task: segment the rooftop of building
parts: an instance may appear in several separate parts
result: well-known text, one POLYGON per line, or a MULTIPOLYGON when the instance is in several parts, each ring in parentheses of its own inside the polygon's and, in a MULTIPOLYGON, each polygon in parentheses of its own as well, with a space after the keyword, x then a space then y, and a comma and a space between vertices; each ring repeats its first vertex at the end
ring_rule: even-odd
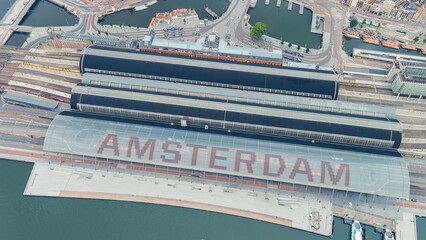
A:
POLYGON ((248 138, 227 134, 208 133, 204 131, 192 131, 171 127, 159 127, 155 124, 101 116, 64 112, 57 116, 52 122, 46 135, 44 150, 67 154, 76 154, 95 157, 138 162, 173 167, 220 173, 246 177, 337 189, 392 197, 405 198, 409 196, 409 177, 407 168, 402 158, 397 155, 386 155, 324 147, 315 144, 307 145, 281 141, 282 142, 271 141, 265 138, 248 138), (198 150, 195 156, 192 151, 195 145, 198 150), (130 143, 129 139, 133 141, 132 146, 128 147, 130 143), (139 147, 144 145, 144 151, 139 147), (265 164, 266 158, 270 160, 265 164))

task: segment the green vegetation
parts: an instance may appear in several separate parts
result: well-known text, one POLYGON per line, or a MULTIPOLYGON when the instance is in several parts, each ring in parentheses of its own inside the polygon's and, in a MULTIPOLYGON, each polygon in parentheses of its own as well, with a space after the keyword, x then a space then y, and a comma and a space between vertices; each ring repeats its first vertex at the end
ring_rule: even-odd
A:
POLYGON ((364 26, 362 23, 360 26, 361 30, 364 26))
POLYGON ((370 21, 370 25, 373 25, 373 23, 374 22, 370 21))
POLYGON ((424 40, 423 38, 423 43, 426 43, 426 37, 424 40))
POLYGON ((362 24, 366 24, 366 19, 363 19, 363 20, 362 24))
POLYGON ((306 48, 306 53, 309 53, 309 48, 306 48))
POLYGON ((186 23, 186 19, 183 19, 183 23, 185 24, 186 23))
POLYGON ((260 39, 265 33, 266 35, 267 29, 266 24, 259 22, 258 21, 252 29, 250 33, 251 36, 257 39, 260 39))
POLYGON ((356 27, 358 24, 358 20, 357 19, 353 19, 352 21, 351 19, 350 26, 351 28, 356 27))
POLYGON ((290 43, 289 42, 288 47, 291 47, 292 45, 292 43, 290 43))
POLYGON ((415 41, 413 42, 418 42, 419 40, 419 36, 416 36, 413 40, 415 41))
POLYGON ((301 46, 300 48, 300 44, 297 48, 297 50, 300 50, 301 46))
POLYGON ((380 27, 381 25, 379 22, 377 26, 380 27))

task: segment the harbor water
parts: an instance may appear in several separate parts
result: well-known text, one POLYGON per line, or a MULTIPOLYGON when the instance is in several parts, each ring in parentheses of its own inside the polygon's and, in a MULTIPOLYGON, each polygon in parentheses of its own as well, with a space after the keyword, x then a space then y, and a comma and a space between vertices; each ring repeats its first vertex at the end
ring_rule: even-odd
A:
POLYGON ((310 33, 313 12, 305 7, 303 14, 299 14, 299 5, 293 3, 292 10, 288 10, 289 1, 282 1, 280 8, 276 7, 277 0, 270 0, 269 5, 265 5, 265 0, 258 0, 255 8, 248 11, 250 18, 249 22, 253 27, 256 22, 262 22, 266 24, 267 28, 267 35, 271 37, 304 47, 317 49, 321 47, 322 35, 320 34, 310 33))
POLYGON ((6 13, 11 7, 14 4, 15 0, 0 0, 0 21, 3 18, 6 13))
POLYGON ((418 240, 422 240, 426 239, 426 217, 418 217, 416 218, 417 232, 417 238, 418 240))
POLYGON ((186 8, 190 8, 195 10, 198 15, 199 19, 208 19, 212 20, 212 17, 204 10, 204 6, 208 6, 212 10, 220 16, 226 11, 230 3, 230 0, 158 0, 158 2, 150 6, 146 9, 139 11, 135 11, 134 8, 125 10, 119 11, 115 13, 107 15, 101 20, 100 19, 100 24, 107 25, 111 24, 114 25, 120 25, 142 27, 147 27, 156 13, 163 12, 169 12, 176 9, 186 8))
MULTIPOLYGON (((78 18, 74 15, 69 12, 64 8, 57 5, 47 0, 37 0, 30 9, 28 13, 24 17, 20 23, 20 25, 36 27, 62 26, 72 26, 78 24, 78 18)), ((1 1, 5 0, 0 0, 1 1)))
MULTIPOLYGON (((39 239, 49 240, 62 239, 100 239, 105 240, 128 239, 185 240, 192 239, 199 240, 203 239, 238 240, 292 240, 296 239, 313 240, 326 240, 331 238, 316 235, 306 232, 282 226, 234 216, 190 209, 150 204, 101 200, 36 197, 23 196, 24 189, 32 168, 32 164, 5 160, 0 160, 0 174, 2 181, 0 181, 0 239, 12 239, 16 240, 39 239)), ((334 240, 350 240, 350 225, 344 224, 342 219, 334 218, 334 240)), ((373 228, 365 227, 366 240, 382 240, 382 235, 374 232, 373 228)), ((421 225, 426 226, 425 220, 421 225)))
POLYGON ((5 44, 6 46, 21 47, 24 43, 28 37, 29 35, 29 33, 23 32, 13 32, 12 34, 6 42, 5 44))
POLYGON ((422 51, 417 51, 409 50, 401 48, 399 50, 381 46, 382 45, 376 45, 365 43, 362 40, 354 39, 343 37, 343 42, 342 47, 343 45, 343 50, 350 56, 351 56, 354 48, 358 48, 362 49, 380 51, 395 53, 413 55, 419 56, 423 56, 421 52, 422 51))

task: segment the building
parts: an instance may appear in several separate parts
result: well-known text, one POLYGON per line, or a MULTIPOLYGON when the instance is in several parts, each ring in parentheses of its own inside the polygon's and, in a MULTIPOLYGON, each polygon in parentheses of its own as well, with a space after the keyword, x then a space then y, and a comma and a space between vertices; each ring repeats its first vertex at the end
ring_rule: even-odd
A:
POLYGON ((233 89, 224 89, 176 83, 172 84, 159 81, 85 73, 82 83, 72 89, 71 108, 75 110, 97 114, 119 116, 167 125, 174 125, 192 129, 203 129, 210 132, 236 133, 253 137, 260 136, 272 137, 280 139, 290 139, 309 143, 345 146, 352 146, 383 149, 398 148, 401 142, 402 132, 402 127, 395 117, 393 110, 387 108, 373 109, 367 105, 353 106, 332 101, 319 99, 307 99, 299 100, 289 96, 255 92, 243 92, 233 89))
POLYGON ((87 159, 94 159, 120 165, 120 163, 132 163, 133 167, 154 171, 158 173, 182 176, 192 176, 210 181, 226 180, 231 184, 246 183, 253 183, 257 186, 266 186, 274 185, 292 191, 300 186, 306 186, 334 190, 364 193, 399 198, 409 198, 409 177, 407 168, 402 158, 395 153, 379 154, 305 145, 267 139, 251 138, 198 131, 192 131, 174 126, 164 126, 126 119, 69 112, 63 112, 53 120, 46 134, 43 150, 51 154, 60 154, 64 157, 77 154, 82 155, 87 159))
POLYGON ((350 4, 350 7, 356 7, 358 3, 358 0, 352 0, 350 4))
POLYGON ((396 3, 394 1, 390 0, 386 0, 382 2, 380 9, 383 14, 390 14, 392 10, 393 9, 394 9, 396 3))
POLYGON ((392 85, 392 91, 397 94, 400 95, 400 94, 404 95, 421 97, 426 96, 426 64, 422 63, 398 62, 395 64, 396 74, 392 76, 393 80, 392 85))
POLYGON ((268 61, 252 60, 230 57, 225 57, 209 54, 200 54, 170 51, 165 54, 155 51, 146 51, 142 49, 138 51, 128 49, 108 48, 93 46, 84 49, 80 61, 80 72, 102 73, 111 75, 153 79, 170 82, 177 82, 190 84, 239 89, 248 91, 269 92, 273 93, 327 99, 337 99, 338 91, 337 75, 330 71, 284 67, 280 63, 268 61))
MULTIPOLYGON (((211 69, 219 69, 218 61, 197 61, 187 58, 179 64, 187 64, 193 79, 184 81, 187 73, 180 68, 156 67, 157 62, 173 64, 168 57, 148 54, 127 50, 110 50, 90 46, 81 57, 80 68, 83 74, 83 82, 73 88, 71 100, 72 112, 64 112, 54 118, 46 134, 43 150, 52 155, 105 162, 119 166, 130 163, 132 168, 143 169, 157 173, 202 178, 211 181, 226 181, 233 184, 250 184, 267 188, 274 185, 278 189, 294 191, 300 188, 308 188, 361 193, 400 198, 409 198, 409 175, 404 160, 396 149, 401 141, 402 129, 392 108, 319 99, 274 93, 277 87, 264 82, 272 90, 266 91, 245 88, 256 82, 256 78, 247 77, 245 81, 240 80, 232 83, 235 87, 207 83, 214 82, 193 70, 202 66, 211 69), (153 69, 158 68, 179 76, 180 81, 167 81, 165 76, 150 73, 144 64, 153 69), (131 67, 115 66, 120 63, 131 67)), ((225 63, 230 71, 243 69, 248 73, 255 71, 263 74, 263 79, 274 79, 255 65, 225 63)), ((269 74, 297 76, 295 72, 272 67, 268 69, 269 74)), ((222 72, 218 75, 208 74, 216 78, 235 79, 222 72)), ((308 71, 309 75, 318 74, 318 78, 330 76, 318 71, 308 71)), ((303 82, 305 78, 298 78, 297 82, 309 85, 316 82, 303 82)))

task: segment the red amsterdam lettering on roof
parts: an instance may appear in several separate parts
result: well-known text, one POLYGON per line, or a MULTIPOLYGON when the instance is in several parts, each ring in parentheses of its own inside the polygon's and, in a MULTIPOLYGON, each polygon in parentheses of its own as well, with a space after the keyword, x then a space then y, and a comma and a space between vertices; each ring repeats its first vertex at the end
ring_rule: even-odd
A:
POLYGON ((156 140, 152 139, 147 139, 145 143, 142 148, 141 150, 140 147, 140 142, 139 138, 135 137, 130 137, 127 149, 127 154, 125 155, 129 158, 131 157, 132 153, 132 149, 134 148, 137 158, 140 159, 144 156, 148 149, 149 149, 149 154, 148 158, 149 160, 153 160, 155 147, 156 145, 156 140))
POLYGON ((216 164, 216 160, 222 160, 226 161, 227 159, 226 157, 220 156, 217 155, 218 151, 222 151, 229 152, 229 150, 228 148, 212 147, 211 150, 210 158, 209 163, 209 167, 212 168, 216 169, 227 170, 227 167, 223 166, 217 166, 216 164))
POLYGON ((277 177, 281 177, 282 173, 283 174, 286 167, 286 165, 284 160, 281 155, 265 154, 264 161, 263 175, 268 176, 277 177), (271 159, 275 159, 278 161, 279 165, 279 167, 275 173, 271 173, 270 170, 271 159))
POLYGON ((347 164, 340 164, 338 167, 336 175, 335 175, 332 167, 330 163, 330 162, 321 161, 321 183, 325 183, 326 176, 326 172, 328 172, 328 176, 329 176, 332 183, 332 184, 337 185, 341 179, 344 172, 345 176, 345 180, 344 185, 349 187, 350 183, 350 166, 347 164))
POLYGON ((253 173, 253 164, 255 163, 256 159, 256 153, 254 152, 238 150, 236 150, 235 159, 234 171, 239 172, 241 163, 243 163, 246 165, 248 174, 249 173, 253 173), (244 159, 243 160, 244 155, 246 158, 244 159))
POLYGON ((104 149, 112 149, 114 153, 115 156, 119 156, 120 155, 119 150, 118 139, 117 135, 113 134, 108 134, 104 139, 98 149, 97 153, 99 154, 103 154, 104 149), (111 142, 111 145, 108 144, 111 142))
POLYGON ((308 160, 306 159, 298 158, 290 174, 289 178, 291 179, 295 179, 297 173, 298 174, 306 174, 307 178, 309 182, 313 182, 314 181, 312 172, 311 167, 308 160), (303 162, 304 168, 306 170, 300 170, 300 167, 303 162))
POLYGON ((179 162, 182 158, 182 157, 181 153, 177 150, 173 150, 169 149, 172 144, 172 146, 174 145, 176 149, 181 149, 182 147, 182 145, 178 142, 169 141, 165 141, 162 146, 162 149, 164 153, 174 154, 172 159, 166 157, 168 156, 164 155, 161 155, 160 158, 161 158, 163 162, 175 163, 179 163, 179 162))
POLYGON ((191 166, 195 166, 197 165, 199 149, 207 149, 207 146, 192 144, 186 144, 186 146, 191 147, 192 147, 193 151, 192 149, 191 160, 191 166))

